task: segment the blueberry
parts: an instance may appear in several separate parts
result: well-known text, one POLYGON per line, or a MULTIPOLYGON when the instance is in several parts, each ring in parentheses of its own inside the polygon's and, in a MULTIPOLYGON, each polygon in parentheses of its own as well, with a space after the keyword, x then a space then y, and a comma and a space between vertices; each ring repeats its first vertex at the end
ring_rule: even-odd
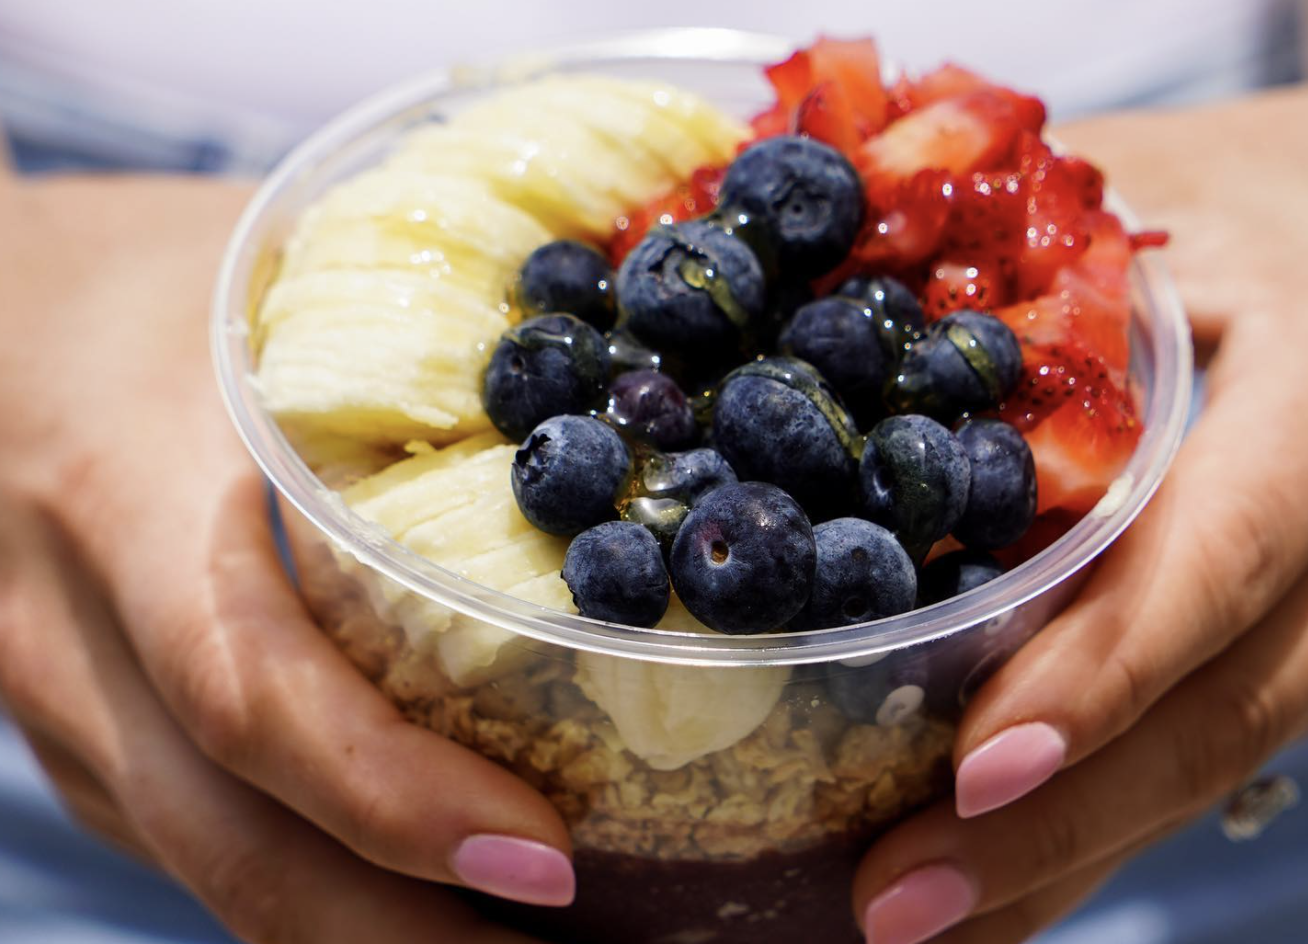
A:
POLYGON ((627 255, 617 274, 617 295, 625 326, 644 342, 664 353, 673 352, 690 362, 718 359, 738 349, 752 326, 758 323, 765 311, 766 295, 763 273, 755 255, 744 242, 703 221, 655 228, 627 255))
POLYGON ((606 333, 611 369, 615 374, 636 370, 661 370, 664 360, 660 354, 642 343, 628 328, 617 328, 606 333))
POLYGON ((896 412, 924 413, 944 422, 951 422, 964 413, 996 408, 1016 387, 1022 370, 1022 352, 1017 338, 1005 324, 992 316, 973 311, 956 312, 933 324, 921 339, 911 344, 887 393, 887 401, 896 412))
POLYGON ((661 498, 676 498, 691 507, 704 495, 724 485, 735 484, 738 480, 735 472, 719 452, 711 448, 698 448, 690 451, 653 456, 644 466, 640 480, 641 489, 649 496, 661 498))
POLYGON ((572 535, 617 516, 616 504, 629 479, 632 457, 621 437, 609 426, 589 416, 558 416, 545 420, 532 431, 515 455, 511 476, 514 494, 525 517, 539 529, 553 534, 572 535))
POLYGON ((969 548, 993 550, 1011 545, 1025 534, 1035 517, 1037 502, 1035 466, 1031 450, 1022 435, 1013 427, 999 420, 977 419, 963 425, 956 434, 971 463, 971 483, 969 496, 962 518, 953 529, 953 536, 969 548))
POLYGON ((490 419, 497 429, 510 439, 520 442, 538 423, 553 416, 586 412, 602 402, 610 361, 607 341, 594 328, 572 315, 554 314, 531 319, 504 332, 491 358, 483 379, 483 404, 490 419))
POLYGON ((620 374, 610 385, 607 414, 618 426, 664 450, 683 448, 693 443, 699 434, 695 418, 684 394, 673 379, 662 373, 647 369, 620 374))
POLYGON ((862 223, 864 201, 860 178, 854 168, 837 150, 811 138, 795 136, 776 136, 750 146, 736 158, 723 179, 719 204, 752 219, 761 221, 773 244, 780 273, 787 278, 813 278, 831 269, 848 255, 862 223))
POLYGON ((517 304, 526 314, 568 313, 576 316, 601 331, 608 330, 614 323, 613 271, 606 258, 593 248, 572 240, 560 240, 543 245, 531 253, 521 268, 515 290, 517 304))
POLYGON ((582 616, 642 627, 654 627, 663 616, 669 603, 669 580, 658 543, 648 530, 635 523, 619 521, 602 523, 577 535, 569 545, 562 569, 562 575, 582 616))
POLYGON ((919 605, 926 606, 948 599, 976 588, 1001 575, 1004 571, 1002 565, 988 553, 971 550, 962 550, 948 553, 932 560, 923 567, 919 584, 919 605))
POLYGON ((913 562, 894 536, 883 527, 859 518, 839 518, 818 524, 813 528, 817 554, 817 564, 808 602, 789 625, 791 630, 802 631, 856 624, 906 612, 915 606, 917 583, 913 562))
POLYGON ((865 511, 870 519, 893 530, 914 560, 921 560, 934 542, 948 534, 962 517, 969 491, 970 471, 967 456, 957 438, 946 428, 924 415, 891 416, 877 424, 869 433, 859 468, 859 480, 865 511))
POLYGON ((848 718, 859 723, 891 726, 921 715, 928 697, 931 675, 927 659, 919 652, 892 652, 872 664, 854 668, 846 668, 838 664, 833 666, 826 680, 827 690, 833 702, 848 718))
POLYGON ((815 301, 801 307, 779 337, 779 347, 782 352, 799 358, 813 365, 838 393, 843 401, 860 421, 867 422, 882 411, 882 391, 886 375, 886 361, 875 326, 866 309, 853 301, 832 296, 815 301))
POLYGON ((782 490, 766 483, 750 482, 721 486, 704 496, 687 516, 674 543, 669 563, 674 590, 692 615, 711 628, 730 634, 761 633, 781 627, 799 612, 808 596, 817 557, 812 527, 798 504, 782 490))
POLYGON ((883 353, 888 363, 899 363, 911 343, 919 338, 926 329, 924 313, 915 295, 901 282, 888 276, 864 277, 859 276, 845 281, 833 294, 859 302, 873 322, 883 353))
POLYGON ((731 373, 723 382, 713 408, 713 442, 741 479, 766 481, 787 490, 816 520, 845 512, 852 502, 857 468, 857 431, 852 421, 822 378, 807 363, 789 358, 771 358, 746 364, 731 373))

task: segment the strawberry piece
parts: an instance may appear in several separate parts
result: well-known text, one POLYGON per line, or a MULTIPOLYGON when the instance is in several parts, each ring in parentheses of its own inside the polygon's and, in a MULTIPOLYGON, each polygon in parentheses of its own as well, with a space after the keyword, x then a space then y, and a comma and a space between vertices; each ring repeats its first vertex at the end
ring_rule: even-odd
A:
POLYGON ((608 253, 613 266, 618 266, 629 251, 642 240, 650 228, 656 225, 669 225, 704 215, 716 207, 720 188, 726 169, 721 167, 701 167, 692 173, 688 180, 636 210, 619 217, 615 222, 615 233, 608 246, 608 253))
POLYGON ((1132 252, 1148 248, 1163 248, 1170 242, 1170 236, 1167 231, 1159 230, 1148 230, 1131 234, 1129 238, 1132 252))
POLYGON ((848 40, 821 38, 807 49, 798 51, 789 58, 764 70, 777 95, 775 106, 754 117, 752 125, 757 136, 764 137, 792 132, 811 134, 851 155, 859 142, 883 128, 889 119, 889 96, 881 81, 879 53, 872 39, 848 40))
POLYGON ((1037 134, 1046 122, 1046 111, 1043 104, 1038 98, 1021 94, 988 81, 976 73, 951 63, 948 63, 914 81, 901 79, 892 91, 892 107, 901 113, 907 113, 938 101, 980 91, 990 92, 1005 98, 1013 107, 1020 126, 1037 134))
POLYGON ((956 176, 967 176, 975 171, 998 167, 1009 152, 1022 128, 1011 103, 999 94, 984 90, 934 102, 893 122, 881 133, 870 138, 859 150, 856 165, 867 178, 907 179, 924 168, 944 170, 956 176))
POLYGON ((849 258, 858 268, 900 271, 906 267, 926 260, 936 252, 949 217, 950 205, 948 191, 952 186, 949 174, 942 170, 923 169, 904 180, 867 181, 867 208, 863 227, 849 258))
POLYGON ((1105 360, 1076 341, 1049 346, 1024 344, 1023 376, 1015 393, 1001 406, 997 415, 1023 432, 1033 452, 1037 473, 1038 513, 1058 508, 1083 514, 1095 505, 1129 460, 1141 433, 1134 402, 1127 389, 1113 380, 1105 360))
POLYGON ((929 272, 923 295, 923 309, 928 323, 938 320, 955 311, 963 309, 988 311, 1003 303, 1003 283, 997 262, 972 260, 966 262, 942 260, 934 263, 929 272))
POLYGON ((977 172, 966 178, 955 181, 952 188, 950 215, 942 243, 942 254, 953 257, 965 258, 985 255, 995 259, 1006 277, 1010 276, 1015 268, 1026 229, 1027 194, 1026 179, 1016 171, 977 172))
POLYGON ((1030 297, 1045 291, 1056 272, 1076 259, 1087 245, 1087 233, 1083 219, 1086 210, 1098 207, 1102 198, 1102 177, 1096 169, 1085 161, 1058 157, 1035 135, 1024 133, 1018 143, 1018 168, 1024 180, 1027 202, 1024 237, 1016 269, 1018 297, 1030 297))
POLYGON ((842 87, 830 82, 823 82, 814 88, 801 102, 795 115, 796 131, 828 144, 849 157, 853 155, 862 139, 849 98, 842 87))

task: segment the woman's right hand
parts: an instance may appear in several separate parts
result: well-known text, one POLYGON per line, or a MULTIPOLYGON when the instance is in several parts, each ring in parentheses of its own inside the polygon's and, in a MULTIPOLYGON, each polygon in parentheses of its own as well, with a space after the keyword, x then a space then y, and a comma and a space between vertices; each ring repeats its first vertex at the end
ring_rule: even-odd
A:
POLYGON ((404 720, 312 623, 278 564, 261 480, 223 412, 208 356, 206 304, 224 239, 249 192, 244 187, 200 179, 119 178, 0 182, 0 314, 7 340, 0 350, 0 521, 0 698, 19 724, 69 807, 88 826, 161 865, 205 902, 238 936, 253 942, 457 941, 472 944, 527 944, 527 938, 487 923, 437 881, 542 904, 565 904, 574 892, 567 829, 548 801, 499 766, 404 720))

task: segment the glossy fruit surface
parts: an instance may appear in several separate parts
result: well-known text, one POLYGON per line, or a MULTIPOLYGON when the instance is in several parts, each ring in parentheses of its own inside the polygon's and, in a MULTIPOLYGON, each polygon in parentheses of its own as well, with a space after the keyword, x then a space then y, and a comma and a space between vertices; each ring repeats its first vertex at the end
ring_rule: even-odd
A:
POLYGON ((631 473, 632 457, 626 445, 613 429, 593 417, 568 415, 548 418, 532 431, 515 455, 511 473, 513 491, 523 515, 539 529, 553 534, 572 535, 617 516, 616 503, 631 473))

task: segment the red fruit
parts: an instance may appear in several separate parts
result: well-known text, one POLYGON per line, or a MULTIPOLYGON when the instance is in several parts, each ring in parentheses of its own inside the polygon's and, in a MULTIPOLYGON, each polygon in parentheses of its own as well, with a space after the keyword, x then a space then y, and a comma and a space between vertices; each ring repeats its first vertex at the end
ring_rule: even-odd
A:
POLYGON ((1130 234, 1130 245, 1133 252, 1148 248, 1161 248, 1166 246, 1170 240, 1170 236, 1167 231, 1159 230, 1149 230, 1130 234))
POLYGON ((941 100, 979 91, 994 93, 1007 99, 1013 107, 1020 125, 1027 130, 1038 133, 1043 126, 1046 118, 1045 108, 1040 100, 992 83, 977 74, 959 66, 948 63, 914 81, 901 80, 893 90, 892 99, 896 108, 905 113, 941 100))
POLYGON ((889 95, 882 82, 880 57, 875 42, 869 38, 852 40, 843 40, 821 37, 810 49, 815 82, 830 82, 841 88, 848 98, 853 113, 864 124, 863 133, 865 137, 882 129, 889 119, 889 95))
POLYGON ((642 207, 618 218, 615 222, 615 233, 609 244, 608 253, 613 266, 618 266, 627 253, 644 238, 649 229, 656 225, 668 225, 703 215, 716 207, 722 179, 726 168, 702 167, 693 172, 688 180, 642 207))
POLYGON ((889 97, 881 81, 879 56, 873 40, 840 40, 822 38, 809 48, 795 53, 788 59, 764 70, 777 95, 776 105, 756 116, 752 123, 758 138, 786 133, 809 133, 843 150, 852 152, 857 143, 884 127, 889 118, 889 97), (807 107, 809 112, 819 110, 822 114, 802 114, 802 107, 817 94, 807 107))
POLYGON ((992 257, 999 263, 1005 276, 1012 275, 1025 233, 1027 201, 1025 179, 1021 174, 1013 171, 996 172, 980 172, 953 182, 950 215, 942 245, 942 252, 949 256, 966 258, 980 255, 992 257))
POLYGON ((841 86, 828 82, 822 82, 805 97, 798 107, 795 119, 797 132, 823 142, 840 151, 851 158, 864 137, 860 133, 849 98, 841 86))
POLYGON ((924 168, 944 170, 957 177, 996 167, 1010 151, 1021 127, 1012 104, 1002 96, 990 91, 978 91, 961 96, 940 100, 908 114, 889 125, 883 132, 870 138, 860 149, 856 165, 869 178, 907 179, 924 168))
POLYGON ((950 204, 947 189, 952 187, 949 174, 940 170, 924 169, 904 180, 867 181, 865 224, 849 257, 860 268, 898 270, 929 259, 937 250, 949 216, 950 204))
POLYGON ((1086 248, 1088 235, 1084 218, 1087 210, 1097 210, 1102 200, 1103 180, 1097 169, 1081 159, 1056 156, 1037 136, 1025 132, 1018 141, 1018 167, 1023 179, 1027 205, 1024 232, 1016 270, 1018 297, 1031 297, 1045 291, 1058 270, 1074 261, 1086 248))
POLYGON ((928 323, 938 320, 955 311, 963 309, 988 311, 1003 303, 1003 282, 996 262, 972 260, 967 262, 949 261, 938 261, 931 266, 923 294, 923 309, 928 323))
POLYGON ((1023 432, 1033 452, 1037 473, 1038 513, 1057 508, 1082 514, 1094 506, 1127 463, 1142 432, 1133 401, 1127 389, 1114 382, 1104 360, 1075 341, 1051 346, 1024 345, 1023 375, 1016 392, 1002 405, 997 415, 1023 432))

